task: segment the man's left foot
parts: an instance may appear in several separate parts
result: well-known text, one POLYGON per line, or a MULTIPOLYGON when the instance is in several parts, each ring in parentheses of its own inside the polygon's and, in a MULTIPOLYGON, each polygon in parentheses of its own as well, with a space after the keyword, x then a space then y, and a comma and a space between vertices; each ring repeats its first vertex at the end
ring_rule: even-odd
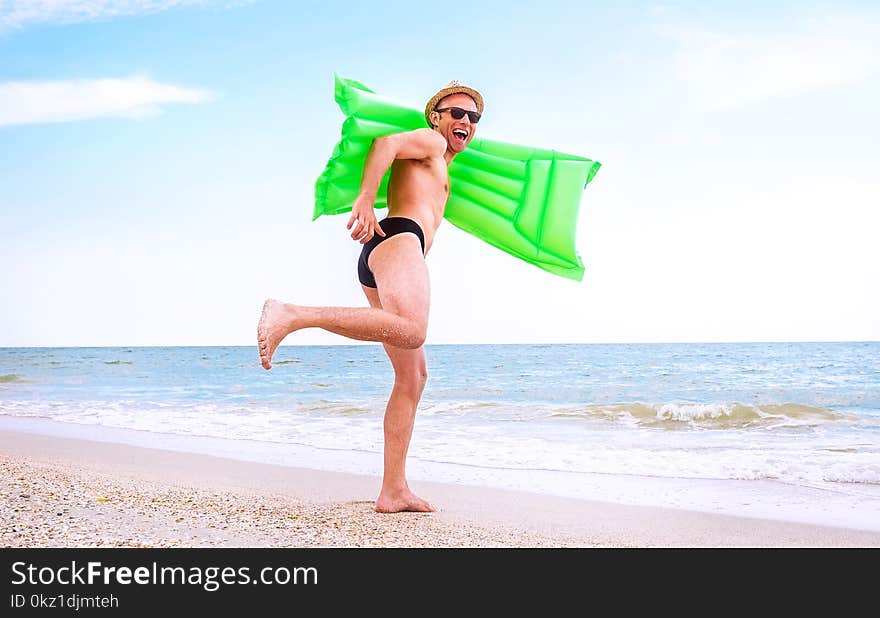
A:
POLYGON ((415 495, 409 489, 397 492, 386 492, 384 489, 376 501, 375 510, 382 513, 392 513, 408 511, 411 512, 432 512, 437 511, 431 504, 415 495))

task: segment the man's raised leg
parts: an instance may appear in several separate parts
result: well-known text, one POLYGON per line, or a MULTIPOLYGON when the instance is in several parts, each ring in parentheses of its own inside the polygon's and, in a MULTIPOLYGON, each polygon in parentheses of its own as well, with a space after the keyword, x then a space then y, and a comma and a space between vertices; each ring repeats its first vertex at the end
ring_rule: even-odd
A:
POLYGON ((424 343, 427 327, 429 295, 427 272, 418 238, 413 234, 406 233, 392 237, 377 246, 370 256, 370 263, 378 283, 381 270, 386 280, 385 287, 389 302, 380 307, 314 307, 284 303, 271 299, 265 301, 257 329, 258 346, 262 365, 267 370, 271 368, 271 358, 280 342, 289 334, 303 328, 316 327, 357 340, 375 341, 406 349, 417 349, 424 343))

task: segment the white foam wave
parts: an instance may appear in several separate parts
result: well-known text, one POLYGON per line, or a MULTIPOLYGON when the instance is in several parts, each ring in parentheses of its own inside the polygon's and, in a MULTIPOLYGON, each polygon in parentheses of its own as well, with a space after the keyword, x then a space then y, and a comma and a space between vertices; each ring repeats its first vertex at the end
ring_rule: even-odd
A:
MULTIPOLYGON (((422 460, 489 468, 685 478, 758 480, 774 479, 797 483, 830 483, 880 487, 880 450, 862 426, 833 422, 851 418, 848 414, 793 404, 766 406, 730 404, 623 404, 570 407, 508 406, 493 402, 429 402, 418 416, 410 454, 422 460), (821 425, 828 430, 804 433, 777 431, 777 426, 796 424, 821 425), (723 429, 723 431, 657 431, 653 428, 687 427, 692 426, 723 429), (586 423, 574 422, 581 418, 603 421, 586 423)), ((0 415, 41 417, 64 422, 141 430, 155 433, 200 436, 381 453, 383 402, 324 401, 256 407, 251 404, 200 402, 181 405, 125 399, 110 401, 0 401, 0 415)))
POLYGON ((550 416, 592 419, 618 420, 628 424, 643 426, 674 428, 683 425, 695 427, 728 428, 734 429, 755 426, 792 426, 815 425, 833 421, 856 420, 854 415, 825 408, 792 403, 774 404, 708 403, 622 403, 618 404, 595 404, 577 407, 565 406, 553 412, 550 416))

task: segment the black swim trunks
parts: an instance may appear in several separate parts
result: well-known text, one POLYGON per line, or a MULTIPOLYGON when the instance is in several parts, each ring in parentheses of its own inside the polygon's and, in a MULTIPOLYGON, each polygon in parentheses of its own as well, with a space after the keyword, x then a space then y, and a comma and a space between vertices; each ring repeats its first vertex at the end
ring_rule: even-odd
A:
POLYGON ((376 234, 368 241, 364 245, 358 261, 358 276, 361 283, 367 287, 376 288, 377 286, 374 276, 368 266, 368 258, 373 249, 385 240, 395 235, 408 232, 416 235, 421 243, 423 254, 425 249, 424 235, 420 225, 411 219, 403 217, 387 217, 379 222, 385 237, 376 234))

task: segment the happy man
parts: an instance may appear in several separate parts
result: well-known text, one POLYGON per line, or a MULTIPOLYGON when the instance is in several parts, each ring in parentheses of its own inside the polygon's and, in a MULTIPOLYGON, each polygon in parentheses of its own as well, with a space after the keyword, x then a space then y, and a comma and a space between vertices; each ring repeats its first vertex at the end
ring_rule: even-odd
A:
POLYGON ((301 329, 316 327, 357 340, 381 342, 393 366, 395 379, 384 417, 384 472, 382 486, 374 507, 378 512, 435 511, 431 504, 412 493, 405 478, 405 462, 419 401, 428 377, 424 347, 429 317, 430 287, 425 258, 443 217, 449 194, 448 164, 469 145, 483 110, 483 98, 476 90, 452 81, 436 93, 426 104, 425 117, 430 129, 418 129, 374 139, 365 162, 361 186, 346 227, 351 230, 351 238, 364 245, 357 264, 359 281, 371 307, 315 307, 265 300, 257 332, 262 367, 270 370, 272 354, 288 334, 301 329), (388 216, 377 223, 373 205, 387 168, 392 167, 387 192, 388 216))

